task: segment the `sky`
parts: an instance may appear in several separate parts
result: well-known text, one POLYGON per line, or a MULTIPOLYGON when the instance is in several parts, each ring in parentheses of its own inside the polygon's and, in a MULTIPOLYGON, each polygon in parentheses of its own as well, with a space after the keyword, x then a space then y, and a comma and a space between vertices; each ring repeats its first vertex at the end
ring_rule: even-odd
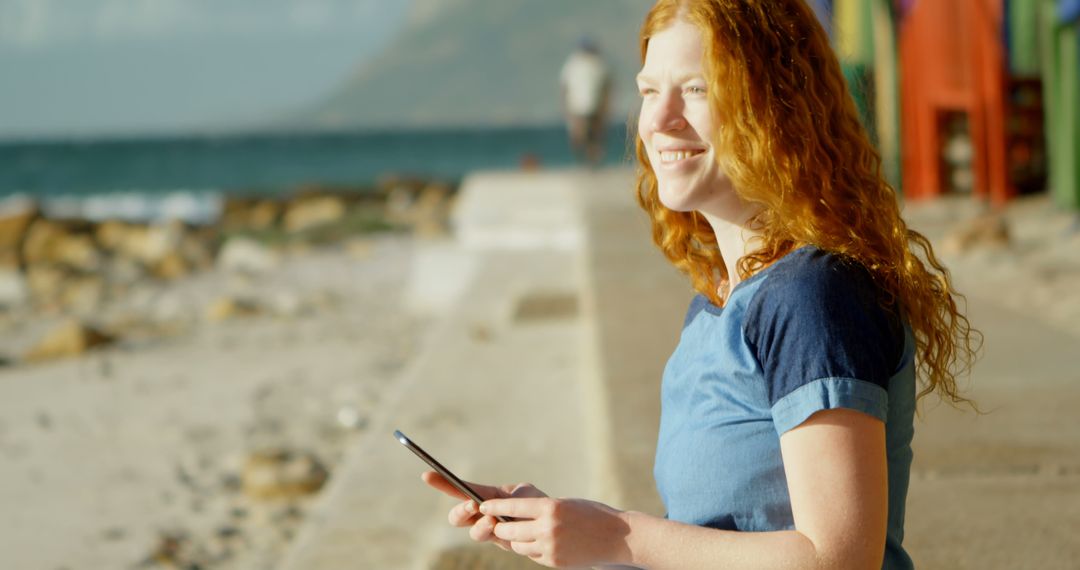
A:
POLYGON ((265 124, 293 110, 317 102, 395 35, 404 24, 411 0, 0 0, 0 139, 117 136, 225 131, 265 124))

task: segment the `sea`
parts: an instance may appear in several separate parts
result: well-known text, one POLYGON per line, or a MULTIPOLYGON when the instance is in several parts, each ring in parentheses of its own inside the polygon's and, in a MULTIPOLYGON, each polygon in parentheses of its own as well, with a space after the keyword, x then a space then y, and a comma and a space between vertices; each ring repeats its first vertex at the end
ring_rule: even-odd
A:
MULTIPOLYGON (((64 218, 115 219, 151 222, 176 218, 192 224, 212 223, 219 216, 225 196, 235 195, 282 196, 309 185, 372 189, 380 178, 393 175, 458 183, 469 172, 486 169, 515 169, 528 165, 541 168, 563 168, 576 164, 563 125, 532 127, 371 132, 283 133, 62 140, 0 141, 0 213, 13 202, 38 204, 47 216, 64 218)), ((611 125, 606 131, 605 165, 631 162, 626 125, 611 125)))

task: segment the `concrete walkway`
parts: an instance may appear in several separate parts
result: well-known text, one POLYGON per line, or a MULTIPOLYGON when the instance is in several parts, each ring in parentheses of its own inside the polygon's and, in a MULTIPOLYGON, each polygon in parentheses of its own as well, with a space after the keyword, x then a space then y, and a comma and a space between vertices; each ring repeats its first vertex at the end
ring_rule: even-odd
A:
POLYGON ((587 346, 582 305, 582 229, 579 185, 588 175, 555 172, 529 176, 492 173, 474 176, 465 182, 455 216, 455 243, 418 244, 414 305, 429 311, 444 311, 441 327, 431 333, 425 353, 385 400, 366 437, 351 453, 337 472, 282 568, 293 570, 352 568, 534 568, 535 563, 490 546, 472 544, 464 531, 447 526, 446 515, 453 501, 428 488, 418 477, 427 467, 390 436, 398 428, 463 478, 489 484, 532 482, 554 496, 589 496, 594 490, 590 448, 597 419, 589 418, 597 390, 583 382, 587 346))
MULTIPOLYGON (((458 217, 459 245, 443 247, 441 271, 451 270, 455 258, 468 278, 456 277, 458 294, 427 292, 447 310, 441 329, 433 331, 429 349, 384 404, 383 413, 337 473, 284 566, 286 570, 346 568, 533 568, 537 566, 495 548, 473 546, 463 532, 445 525, 446 510, 453 503, 424 488, 417 477, 425 466, 390 438, 392 430, 399 427, 462 476, 488 482, 532 481, 553 495, 587 496, 623 508, 662 514, 652 477, 662 367, 674 346, 691 291, 688 284, 651 244, 648 221, 633 201, 632 175, 627 171, 481 175, 464 184, 461 210, 474 213, 458 217)), ((924 418, 918 422, 905 543, 920 569, 1080 568, 1080 414, 1080 374, 1075 353, 1078 340, 981 299, 971 299, 969 316, 986 335, 985 358, 975 367, 973 395, 990 414, 978 417, 924 401, 924 418)))
POLYGON ((915 457, 909 497, 905 544, 920 568, 955 569, 1080 568, 1080 396, 1080 369, 1077 351, 1080 340, 1019 314, 997 307, 987 300, 969 298, 969 315, 974 325, 985 333, 985 350, 972 375, 970 393, 986 414, 979 416, 943 405, 935 407, 932 396, 923 401, 924 418, 916 424, 915 457))

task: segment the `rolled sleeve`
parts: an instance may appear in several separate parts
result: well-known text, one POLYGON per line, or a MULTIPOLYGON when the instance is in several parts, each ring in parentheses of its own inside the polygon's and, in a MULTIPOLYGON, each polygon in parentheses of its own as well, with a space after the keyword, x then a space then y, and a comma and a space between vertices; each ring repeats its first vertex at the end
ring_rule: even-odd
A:
POLYGON ((885 389, 872 383, 852 378, 821 378, 808 383, 794 390, 779 400, 772 406, 771 411, 776 431, 779 436, 800 425, 816 412, 829 409, 846 408, 862 412, 885 422, 888 414, 888 394, 885 389))

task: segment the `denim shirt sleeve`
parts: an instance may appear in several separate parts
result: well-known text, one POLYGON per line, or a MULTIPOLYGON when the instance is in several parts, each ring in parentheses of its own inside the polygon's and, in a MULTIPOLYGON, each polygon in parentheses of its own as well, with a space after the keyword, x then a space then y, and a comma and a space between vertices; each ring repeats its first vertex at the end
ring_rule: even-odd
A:
POLYGON ((903 327, 895 311, 886 310, 879 302, 880 292, 867 271, 855 263, 822 252, 798 264, 787 264, 768 274, 750 302, 743 331, 748 345, 760 364, 776 430, 779 435, 798 426, 817 411, 838 408, 850 408, 886 421, 888 408, 888 381, 896 372, 903 355, 903 327))

